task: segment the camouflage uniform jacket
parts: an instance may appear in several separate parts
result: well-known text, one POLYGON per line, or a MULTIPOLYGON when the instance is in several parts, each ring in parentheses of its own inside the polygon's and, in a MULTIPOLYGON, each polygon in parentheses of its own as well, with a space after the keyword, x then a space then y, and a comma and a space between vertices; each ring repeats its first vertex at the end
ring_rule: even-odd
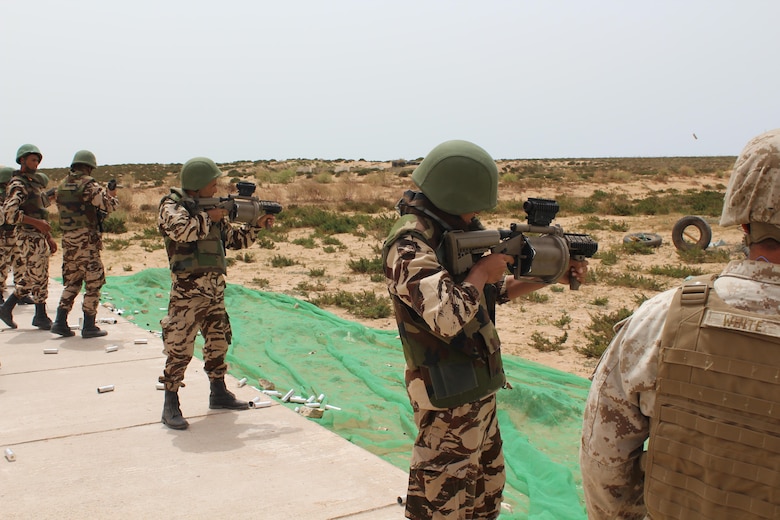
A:
MULTIPOLYGON (((190 212, 185 206, 170 196, 165 196, 159 205, 158 225, 165 238, 176 243, 194 243, 213 235, 212 227, 216 226, 225 248, 230 249, 240 249, 245 248, 254 243, 258 232, 261 228, 251 226, 246 223, 239 227, 235 227, 225 220, 213 222, 205 211, 196 211, 190 212)), ((189 277, 192 273, 180 273, 189 277)))
MULTIPOLYGON (((644 480, 643 447, 649 436, 650 421, 655 405, 659 350, 668 310, 677 290, 673 289, 662 293, 645 302, 633 315, 616 326, 617 332, 594 372, 593 381, 585 407, 580 458, 584 492, 589 519, 643 519, 646 515, 643 494, 644 480)), ((776 316, 780 308, 780 265, 747 260, 730 262, 714 283, 714 291, 726 304, 741 310, 776 316)))
MULTIPOLYGON (((400 224, 404 228, 392 231, 385 244, 384 255, 388 290, 394 301, 406 359, 406 384, 412 401, 427 409, 441 409, 465 404, 457 394, 443 399, 434 394, 437 375, 436 363, 447 364, 442 358, 449 356, 468 359, 468 364, 482 365, 477 371, 479 388, 461 392, 463 396, 473 396, 465 402, 481 399, 493 393, 505 383, 500 357, 500 342, 481 293, 475 286, 467 282, 458 283, 439 261, 435 248, 442 231, 431 218, 407 216, 400 224), (420 352, 412 338, 429 347, 427 352, 420 352), (415 323, 403 323, 404 318, 415 323), (474 391, 481 394, 473 398, 474 391)), ((503 281, 496 284, 499 304, 506 302, 506 286, 503 281)), ((462 386, 461 382, 439 381, 441 385, 462 386)), ((450 371, 445 369, 440 375, 445 379, 450 371)), ((459 372, 463 379, 468 375, 464 372, 459 372)), ((454 388, 456 393, 463 389, 454 388)))

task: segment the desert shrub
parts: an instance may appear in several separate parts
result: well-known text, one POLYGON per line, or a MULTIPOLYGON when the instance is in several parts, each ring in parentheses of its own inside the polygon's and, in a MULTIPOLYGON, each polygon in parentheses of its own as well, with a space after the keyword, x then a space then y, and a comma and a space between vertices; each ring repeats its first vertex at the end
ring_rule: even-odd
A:
POLYGON ((266 237, 262 237, 258 239, 255 242, 259 248, 264 249, 271 249, 271 250, 275 248, 275 242, 271 239, 266 237))
POLYGON ((564 310, 560 318, 552 322, 557 327, 562 329, 568 326, 572 321, 572 319, 568 312, 564 310))
POLYGON ((608 303, 609 299, 606 297, 596 297, 593 301, 589 302, 593 305, 598 306, 606 306, 608 303))
POLYGON ((568 338, 568 333, 565 332, 560 338, 556 338, 552 340, 548 339, 538 332, 534 332, 531 336, 531 346, 538 351, 543 352, 554 352, 562 350, 564 348, 564 344, 568 338))
POLYGON ((703 274, 703 270, 697 267, 690 267, 679 265, 677 266, 651 266, 648 273, 655 275, 660 275, 678 278, 685 278, 689 276, 697 276, 703 274))
POLYGON ((282 255, 275 255, 272 257, 270 262, 272 267, 286 267, 298 264, 298 262, 292 258, 286 257, 282 255))
POLYGON ((691 264, 708 263, 719 263, 728 262, 730 258, 730 254, 729 251, 723 249, 709 250, 704 250, 696 248, 685 250, 677 250, 677 253, 681 261, 691 264))
POLYGON ((371 319, 380 318, 385 318, 391 315, 391 308, 389 298, 385 297, 377 297, 375 293, 367 290, 357 293, 352 293, 341 290, 334 294, 323 294, 309 301, 313 304, 318 306, 327 305, 332 305, 343 308, 352 314, 361 318, 367 318, 371 319))
POLYGON ((146 252, 151 252, 165 248, 162 238, 158 240, 142 240, 140 245, 146 252))
POLYGON ((102 224, 102 228, 104 232, 109 233, 114 233, 119 234, 127 232, 127 229, 124 218, 118 215, 112 215, 105 219, 102 224))
POLYGON ((314 277, 323 277, 325 274, 325 269, 323 268, 313 268, 309 270, 309 276, 314 277))
POLYGON ((619 259, 618 254, 612 250, 607 251, 600 251, 595 254, 593 258, 601 260, 601 265, 608 266, 616 265, 619 259))
POLYGON ((297 238, 292 241, 293 244, 301 246, 305 248, 310 249, 314 248, 317 245, 312 237, 305 237, 297 238))
POLYGON ((129 240, 104 238, 103 240, 105 248, 108 250, 117 251, 126 249, 130 244, 129 240))
POLYGON ((604 313, 591 315, 591 322, 588 326, 585 335, 587 339, 587 343, 585 347, 575 347, 575 351, 588 357, 593 358, 597 358, 601 356, 615 335, 614 328, 615 324, 631 315, 631 311, 625 308, 622 308, 612 313, 604 313))
POLYGON ((268 279, 264 278, 253 278, 251 281, 252 284, 262 288, 268 287, 270 285, 270 281, 268 279))
POLYGON ((373 273, 383 274, 384 272, 383 266, 381 258, 368 259, 362 257, 357 260, 349 260, 348 265, 353 272, 364 274, 375 274, 373 273))
POLYGON ((327 287, 320 281, 316 283, 312 283, 306 280, 299 282, 294 289, 306 295, 310 292, 318 292, 326 290, 327 287))
POLYGON ((521 296, 520 299, 526 300, 535 303, 546 303, 549 299, 549 295, 541 293, 538 291, 534 291, 529 293, 528 293, 521 296))

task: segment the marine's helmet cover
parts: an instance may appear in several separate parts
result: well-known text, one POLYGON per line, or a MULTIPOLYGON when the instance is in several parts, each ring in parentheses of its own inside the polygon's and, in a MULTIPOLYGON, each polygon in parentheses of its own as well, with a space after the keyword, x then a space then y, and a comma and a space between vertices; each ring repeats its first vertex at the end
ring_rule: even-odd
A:
POLYGON ((87 150, 80 150, 75 153, 71 164, 71 168, 78 164, 84 164, 93 168, 93 169, 97 168, 97 163, 95 155, 91 152, 87 150))
POLYGON ((38 155, 40 162, 42 159, 42 155, 40 151, 37 146, 30 144, 24 144, 17 149, 16 160, 17 164, 21 164, 21 159, 26 156, 30 154, 34 154, 38 155))
POLYGON ((0 167, 0 184, 5 184, 9 182, 13 174, 14 169, 11 167, 0 167))
POLYGON ((750 232, 747 243, 754 243, 771 237, 780 242, 780 129, 775 129, 757 136, 750 140, 737 158, 724 198, 724 203, 720 223, 723 226, 750 224, 750 232))
POLYGON ((186 162, 183 166, 181 172, 181 187, 186 190, 197 191, 203 188, 213 180, 220 177, 222 173, 214 162, 210 159, 203 157, 196 157, 186 162))
POLYGON ((438 145, 428 154, 412 174, 412 179, 422 192, 436 207, 449 214, 460 215, 494 208, 497 203, 498 181, 498 171, 495 161, 484 149, 471 142, 460 140, 451 140, 438 145))

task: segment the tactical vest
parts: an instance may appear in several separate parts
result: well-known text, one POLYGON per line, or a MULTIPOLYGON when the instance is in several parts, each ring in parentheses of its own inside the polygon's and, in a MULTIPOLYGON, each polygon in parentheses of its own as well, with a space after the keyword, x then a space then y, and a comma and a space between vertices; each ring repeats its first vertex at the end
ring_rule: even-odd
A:
MULTIPOLYGON (((45 195, 40 187, 18 170, 14 172, 11 182, 17 180, 23 184, 28 197, 20 206, 21 211, 26 215, 30 217, 42 220, 48 220, 48 212, 45 208, 43 198, 45 195)), ((23 224, 26 229, 36 230, 34 226, 23 224)))
POLYGON ((650 437, 645 478, 645 502, 651 518, 697 520, 728 519, 778 519, 780 514, 780 320, 777 316, 739 310, 725 304, 712 288, 714 277, 699 277, 683 286, 674 298, 662 336, 654 417, 651 421, 650 437))
MULTIPOLYGON (((208 234, 204 239, 191 242, 175 242, 160 228, 161 234, 163 235, 171 271, 175 274, 200 274, 210 272, 218 272, 226 275, 226 261, 224 243, 226 239, 222 234, 220 226, 215 223, 210 226, 208 234)), ((194 200, 177 188, 172 188, 171 193, 162 198, 161 204, 167 199, 173 200, 178 205, 185 208, 191 216, 196 215, 198 211, 194 200)))
POLYGON ((88 183, 94 181, 92 177, 81 174, 70 174, 57 188, 57 203, 61 229, 65 231, 69 231, 86 228, 98 230, 98 222, 97 209, 93 204, 84 202, 84 191, 88 183))
MULTIPOLYGON (((454 337, 444 338, 436 335, 419 315, 396 296, 391 294, 400 336, 407 365, 412 370, 418 370, 424 380, 432 405, 443 408, 449 408, 480 400, 494 393, 506 383, 500 352, 500 341, 483 295, 477 315, 454 337)), ((423 217, 414 215, 405 215, 400 218, 390 231, 383 249, 383 264, 385 266, 390 246, 403 235, 411 234, 438 251, 438 244, 434 243, 435 230, 433 220, 422 223, 423 217)))

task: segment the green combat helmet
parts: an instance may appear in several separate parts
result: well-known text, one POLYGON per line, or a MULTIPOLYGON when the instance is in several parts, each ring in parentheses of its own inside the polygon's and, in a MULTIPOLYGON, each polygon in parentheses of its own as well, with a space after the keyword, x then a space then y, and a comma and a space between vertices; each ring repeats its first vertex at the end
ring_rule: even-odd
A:
POLYGON ((91 167, 96 170, 97 164, 95 155, 91 152, 87 150, 81 150, 76 152, 74 156, 71 164, 71 168, 78 164, 83 164, 91 167))
POLYGON ((33 181, 38 184, 45 189, 48 185, 50 181, 49 177, 45 174, 39 171, 35 171, 37 172, 33 175, 33 181))
POLYGON ((181 186, 183 190, 197 191, 203 188, 213 180, 220 177, 222 173, 214 162, 210 159, 203 157, 196 157, 188 161, 183 165, 180 176, 181 178, 181 186))
POLYGON ((459 215, 491 209, 497 205, 498 170, 492 157, 482 148, 470 142, 461 140, 451 140, 438 145, 428 154, 412 174, 412 179, 422 192, 436 207, 450 214, 459 215))
POLYGON ((11 167, 1 167, 0 170, 0 184, 7 184, 10 180, 13 174, 14 169, 11 167))
POLYGON ((26 156, 30 154, 34 154, 38 155, 40 161, 42 159, 42 155, 40 151, 37 146, 30 144, 23 144, 18 150, 16 156, 16 160, 17 164, 21 164, 21 159, 26 156))

